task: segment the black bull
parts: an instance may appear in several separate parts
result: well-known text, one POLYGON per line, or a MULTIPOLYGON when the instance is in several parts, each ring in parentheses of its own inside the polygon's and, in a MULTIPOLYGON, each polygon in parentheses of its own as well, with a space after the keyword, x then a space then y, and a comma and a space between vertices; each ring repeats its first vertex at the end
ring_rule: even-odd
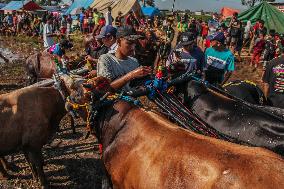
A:
MULTIPOLYGON (((252 106, 250 107, 240 102, 233 100, 213 91, 208 89, 204 84, 196 81, 190 81, 187 86, 188 101, 184 103, 191 108, 201 119, 220 132, 254 146, 264 147, 273 151, 281 155, 284 155, 284 121, 283 116, 278 115, 273 116, 272 113, 265 112, 261 106, 252 106)), ((284 111, 277 109, 279 115, 280 115, 284 111)))
POLYGON ((224 85, 223 88, 229 94, 239 98, 250 103, 260 105, 268 105, 268 103, 266 99, 262 90, 254 83, 250 81, 246 80, 234 80, 236 81, 232 81, 224 85))

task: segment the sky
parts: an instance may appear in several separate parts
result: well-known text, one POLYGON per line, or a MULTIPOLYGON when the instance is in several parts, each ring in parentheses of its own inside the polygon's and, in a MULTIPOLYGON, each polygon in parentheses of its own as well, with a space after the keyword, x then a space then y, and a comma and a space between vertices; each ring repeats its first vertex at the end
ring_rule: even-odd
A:
MULTIPOLYGON (((219 11, 222 7, 226 6, 237 9, 241 10, 245 10, 247 7, 241 5, 241 0, 176 0, 175 5, 175 9, 183 10, 188 9, 192 11, 204 10, 205 11, 219 11)), ((156 5, 161 9, 170 9, 170 11, 174 0, 155 0, 156 5)), ((276 2, 281 2, 281 0, 277 0, 276 2)), ((284 0, 282 0, 283 3, 284 0)))

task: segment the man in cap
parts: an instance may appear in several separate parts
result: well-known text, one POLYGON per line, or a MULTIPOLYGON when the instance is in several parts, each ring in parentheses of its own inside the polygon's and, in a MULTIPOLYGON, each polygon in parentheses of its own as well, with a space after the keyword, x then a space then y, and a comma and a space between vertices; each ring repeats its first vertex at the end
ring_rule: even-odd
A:
POLYGON ((181 34, 180 38, 180 42, 176 48, 170 55, 166 63, 167 66, 171 67, 175 67, 174 65, 177 63, 182 63, 184 68, 184 71, 188 71, 192 72, 196 71, 200 74, 201 74, 204 64, 204 54, 201 49, 197 46, 196 41, 195 35, 190 32, 186 32, 181 34))
POLYGON ((101 28, 100 34, 95 37, 97 39, 101 39, 104 45, 109 48, 109 53, 114 53, 118 47, 116 41, 116 37, 117 29, 110 25, 107 25, 101 28))
POLYGON ((97 76, 102 76, 108 78, 111 82, 111 87, 116 90, 121 89, 125 91, 131 90, 130 85, 129 87, 129 82, 135 79, 141 78, 150 74, 152 71, 150 67, 140 66, 136 59, 132 57, 134 55, 135 47, 136 40, 140 38, 134 31, 132 27, 128 26, 124 26, 119 28, 118 27, 117 36, 117 41, 118 47, 115 53, 108 53, 100 57, 98 62, 97 69, 97 76))
POLYGON ((208 36, 208 40, 209 39, 211 43, 211 47, 206 49, 205 54, 205 80, 209 82, 210 84, 217 85, 223 84, 229 79, 231 75, 234 70, 234 56, 232 52, 228 49, 226 47, 224 43, 225 43, 225 37, 223 33, 221 32, 216 32, 208 36))

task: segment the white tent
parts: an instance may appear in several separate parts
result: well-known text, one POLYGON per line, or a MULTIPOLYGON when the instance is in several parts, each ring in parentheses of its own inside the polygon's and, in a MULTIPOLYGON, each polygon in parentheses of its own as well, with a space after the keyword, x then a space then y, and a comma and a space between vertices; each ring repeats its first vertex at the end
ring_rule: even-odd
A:
POLYGON ((126 15, 128 12, 133 11, 138 14, 141 14, 141 9, 140 5, 137 0, 95 0, 91 5, 90 7, 99 9, 97 10, 104 13, 106 12, 108 7, 111 7, 112 9, 112 16, 113 18, 117 17, 119 11, 122 12, 123 15, 126 15))

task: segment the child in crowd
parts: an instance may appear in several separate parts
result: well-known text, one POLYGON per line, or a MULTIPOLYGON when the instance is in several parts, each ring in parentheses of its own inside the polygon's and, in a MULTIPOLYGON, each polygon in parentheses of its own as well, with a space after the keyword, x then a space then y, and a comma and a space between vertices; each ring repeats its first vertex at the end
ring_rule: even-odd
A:
POLYGON ((264 50, 265 46, 264 33, 261 32, 256 40, 253 48, 253 55, 251 61, 250 66, 254 66, 253 72, 254 71, 255 71, 259 64, 263 50, 264 50))

